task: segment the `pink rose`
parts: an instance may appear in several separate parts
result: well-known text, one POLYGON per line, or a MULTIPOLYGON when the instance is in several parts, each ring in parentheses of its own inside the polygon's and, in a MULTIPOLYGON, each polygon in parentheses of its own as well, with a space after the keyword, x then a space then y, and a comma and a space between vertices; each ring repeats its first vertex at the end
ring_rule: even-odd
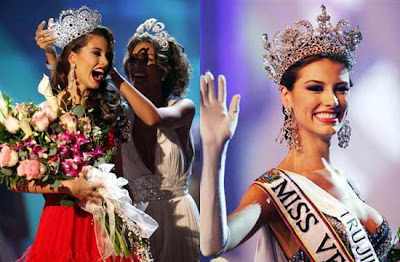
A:
POLYGON ((44 175, 46 171, 46 169, 44 165, 38 161, 36 160, 23 160, 19 165, 17 169, 17 174, 22 177, 26 177, 27 180, 37 179, 41 179, 44 175))
POLYGON ((1 149, 0 154, 0 166, 3 167, 7 166, 8 163, 10 159, 10 154, 11 150, 9 146, 5 146, 1 149))
POLYGON ((5 127, 9 133, 14 134, 18 133, 17 132, 20 128, 19 124, 19 120, 9 115, 8 115, 2 123, 5 127))
POLYGON ((45 131, 48 127, 50 123, 49 119, 45 112, 41 111, 37 111, 37 113, 36 111, 32 117, 31 122, 31 123, 35 130, 41 132, 45 131))
POLYGON ((7 165, 8 167, 12 167, 16 165, 17 164, 19 160, 19 156, 17 152, 13 150, 12 150, 10 155, 10 159, 7 165))
POLYGON ((3 146, 0 152, 0 166, 3 167, 12 167, 16 165, 18 163, 19 159, 18 153, 10 148, 9 146, 3 146))
POLYGON ((64 127, 66 129, 70 131, 75 133, 76 132, 77 124, 77 120, 74 114, 70 112, 63 114, 60 118, 60 125, 64 127))
POLYGON ((57 116, 57 111, 52 110, 52 109, 47 103, 47 105, 43 107, 41 111, 43 111, 49 119, 50 122, 53 122, 56 118, 57 120, 58 114, 57 116))

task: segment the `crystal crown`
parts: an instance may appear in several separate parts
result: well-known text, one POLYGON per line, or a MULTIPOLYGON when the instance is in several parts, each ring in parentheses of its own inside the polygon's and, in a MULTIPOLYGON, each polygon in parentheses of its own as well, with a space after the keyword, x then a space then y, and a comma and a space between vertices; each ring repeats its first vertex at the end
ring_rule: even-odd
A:
POLYGON ((139 37, 144 36, 153 35, 157 37, 157 43, 162 51, 167 51, 169 47, 168 41, 169 37, 169 34, 164 30, 165 26, 163 22, 157 22, 157 19, 153 18, 151 18, 142 23, 136 30, 136 34, 135 32, 134 37, 139 37))
POLYGON ((267 34, 263 34, 263 48, 267 51, 263 58, 265 68, 269 73, 269 77, 274 79, 276 83, 280 84, 282 76, 286 70, 297 62, 309 56, 321 54, 335 54, 344 55, 349 62, 350 68, 355 64, 355 49, 362 39, 362 35, 358 26, 354 29, 350 30, 350 25, 347 20, 342 19, 337 23, 335 28, 330 21, 330 17, 327 13, 324 5, 321 5, 322 13, 317 17, 318 27, 314 28, 309 21, 302 19, 297 21, 294 27, 286 27, 284 30, 276 32, 272 40, 269 42, 267 34))
POLYGON ((85 35, 89 33, 95 28, 101 24, 101 14, 97 10, 91 9, 87 6, 83 6, 76 10, 70 9, 61 11, 59 17, 60 18, 50 25, 49 26, 57 37, 55 45, 61 48, 63 48, 72 41, 83 35, 85 35))

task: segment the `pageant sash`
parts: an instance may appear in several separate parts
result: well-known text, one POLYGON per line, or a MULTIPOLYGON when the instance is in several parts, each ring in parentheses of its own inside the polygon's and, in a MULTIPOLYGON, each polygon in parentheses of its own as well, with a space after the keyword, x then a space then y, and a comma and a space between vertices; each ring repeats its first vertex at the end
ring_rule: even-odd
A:
MULTIPOLYGON (((301 188, 303 192, 308 192, 307 195, 309 199, 313 199, 313 201, 320 211, 326 214, 333 216, 339 220, 345 228, 347 230, 349 241, 355 261, 370 262, 379 261, 373 247, 368 238, 368 236, 364 228, 358 218, 348 211, 346 207, 338 200, 305 177, 289 171, 280 171, 282 172, 290 174, 290 178, 301 188)), ((332 172, 340 172, 332 168, 330 164, 323 159, 325 167, 332 172)))
MULTIPOLYGON (((350 254, 346 247, 324 214, 317 207, 317 206, 305 192, 296 182, 294 177, 288 176, 283 170, 273 169, 265 174, 253 183, 259 187, 268 194, 274 205, 282 218, 295 237, 298 242, 311 261, 355 261, 366 262, 379 261, 366 234, 357 218, 347 211, 341 203, 336 200, 334 214, 328 213, 338 218, 344 225, 349 234, 354 259, 350 254)), ((320 190, 327 194, 326 192, 321 189, 320 190)))

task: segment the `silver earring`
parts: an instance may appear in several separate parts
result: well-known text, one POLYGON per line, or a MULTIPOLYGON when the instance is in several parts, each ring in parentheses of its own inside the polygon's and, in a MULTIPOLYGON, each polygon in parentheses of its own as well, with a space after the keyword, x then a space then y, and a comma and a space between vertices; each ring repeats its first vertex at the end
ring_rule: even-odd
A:
POLYGON ((280 130, 280 131, 276 140, 277 142, 282 143, 284 138, 286 140, 287 146, 291 149, 294 147, 298 152, 300 149, 300 145, 299 136, 294 122, 293 111, 292 109, 288 107, 284 107, 285 120, 283 126, 280 130))
POLYGON ((345 120, 343 124, 339 130, 337 134, 338 136, 339 146, 344 149, 345 148, 348 146, 350 140, 351 134, 351 128, 348 120, 345 120))
POLYGON ((69 82, 68 87, 69 91, 70 90, 73 88, 73 84, 75 76, 75 72, 76 64, 71 64, 71 65, 68 77, 69 82))

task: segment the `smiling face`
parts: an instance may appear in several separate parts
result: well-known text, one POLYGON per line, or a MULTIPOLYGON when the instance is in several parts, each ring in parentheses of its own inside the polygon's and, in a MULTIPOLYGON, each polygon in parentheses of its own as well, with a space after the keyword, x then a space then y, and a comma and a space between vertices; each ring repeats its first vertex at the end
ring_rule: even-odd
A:
POLYGON ((338 131, 347 112, 348 104, 350 81, 350 74, 346 67, 340 63, 324 58, 306 65, 299 70, 297 78, 292 90, 290 91, 285 87, 281 85, 281 96, 284 106, 292 107, 299 134, 302 139, 308 136, 317 136, 329 141, 331 136, 338 131))
POLYGON ((75 72, 76 76, 76 79, 79 84, 79 88, 81 92, 87 89, 95 89, 99 88, 100 83, 104 76, 105 71, 107 71, 107 66, 109 65, 109 61, 107 59, 106 54, 108 50, 108 44, 106 40, 103 36, 95 35, 89 35, 88 37, 87 44, 76 52, 71 52, 68 59, 70 64, 75 64, 76 66, 75 72))
POLYGON ((154 47, 152 43, 148 42, 139 42, 133 49, 130 56, 128 64, 129 78, 135 87, 144 95, 151 100, 156 99, 156 97, 161 97, 162 89, 162 82, 165 75, 164 71, 156 64, 155 53, 154 47))

